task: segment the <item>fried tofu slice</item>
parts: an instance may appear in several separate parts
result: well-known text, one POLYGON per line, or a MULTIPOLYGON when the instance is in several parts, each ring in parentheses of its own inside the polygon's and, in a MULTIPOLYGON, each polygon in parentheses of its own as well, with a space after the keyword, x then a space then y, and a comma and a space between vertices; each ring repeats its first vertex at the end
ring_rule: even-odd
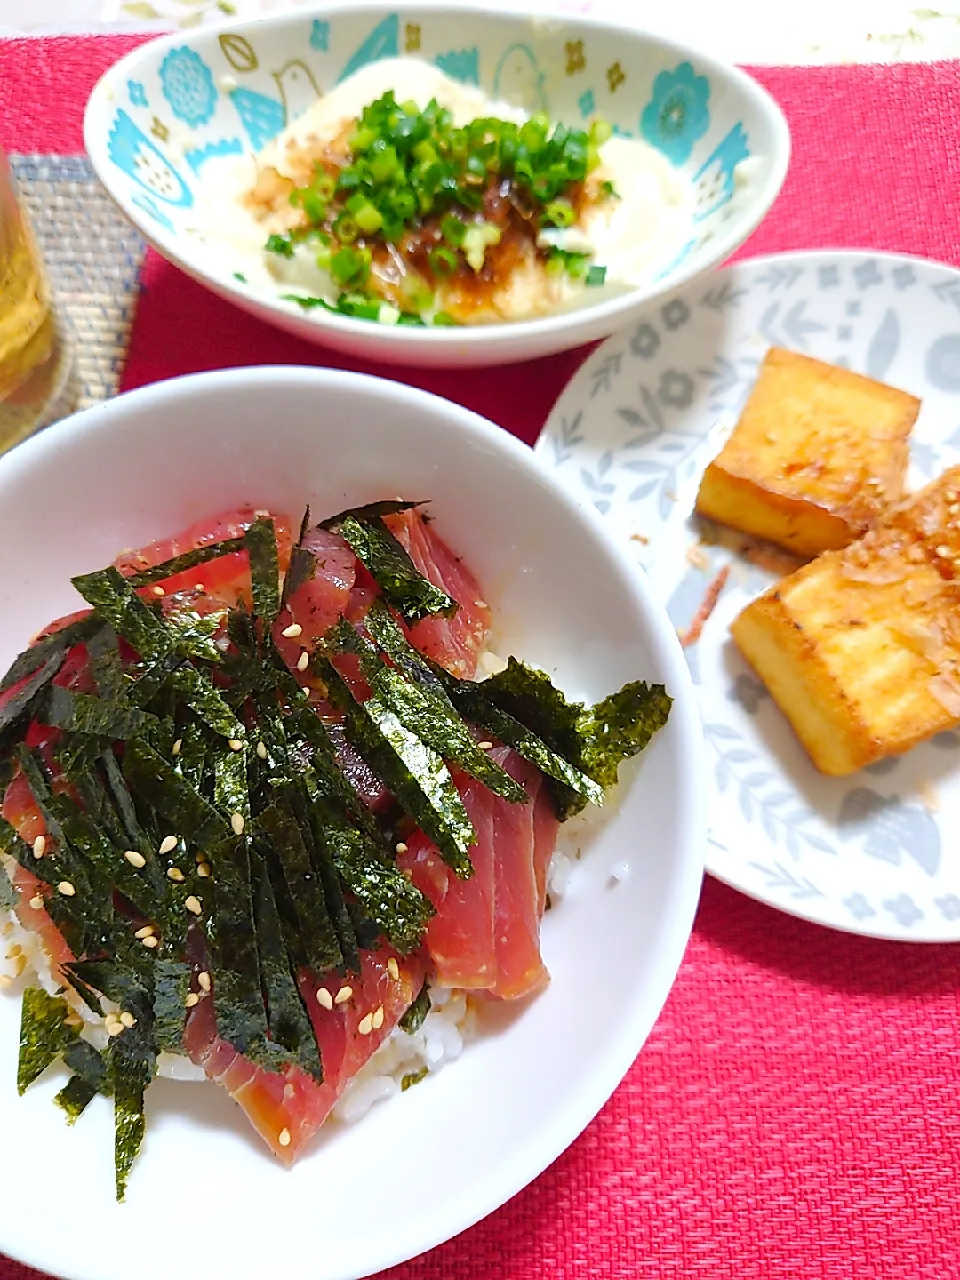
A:
POLYGON ((960 477, 958 467, 894 511, 886 522, 846 549, 826 553, 791 575, 746 607, 732 625, 733 638, 790 722, 817 768, 828 775, 847 775, 884 757, 900 753, 960 721, 960 477))
POLYGON ((920 401, 904 392, 854 373, 781 348, 768 350, 755 385, 731 437, 704 474, 696 504, 698 513, 741 531, 774 542, 796 555, 810 558, 825 550, 842 548, 874 526, 889 505, 902 497, 908 458, 908 439, 920 407, 920 401))

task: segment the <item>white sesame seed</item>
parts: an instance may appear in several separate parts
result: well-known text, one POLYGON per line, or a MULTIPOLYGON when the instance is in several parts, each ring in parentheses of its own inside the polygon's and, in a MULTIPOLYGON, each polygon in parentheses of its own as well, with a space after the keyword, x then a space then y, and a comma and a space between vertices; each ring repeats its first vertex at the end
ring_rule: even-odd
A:
POLYGON ((405 842, 401 841, 396 844, 395 849, 398 854, 402 854, 408 851, 408 847, 405 842))
POLYGON ((353 990, 351 986, 345 985, 340 988, 337 993, 334 1002, 337 1005, 341 1005, 347 1002, 353 996, 353 990))
POLYGON ((165 589, 161 586, 157 585, 152 588, 154 596, 160 598, 165 596, 165 589))
POLYGON ((316 997, 318 1002, 325 1010, 332 1010, 334 1006, 333 998, 329 990, 325 987, 321 987, 317 990, 316 997))
POLYGON ((245 823, 243 815, 236 811, 231 817, 231 826, 234 834, 238 836, 243 833, 245 823))
POLYGON ((123 1026, 129 1029, 135 1026, 137 1021, 133 1014, 128 1011, 124 1011, 119 1014, 119 1019, 123 1026))
POLYGON ((259 758, 263 760, 267 759, 268 752, 265 745, 262 741, 257 744, 256 753, 259 758))
POLYGON ((399 979, 399 967, 395 958, 390 956, 387 963, 387 969, 390 976, 395 982, 399 979))
POLYGON ((197 874, 202 878, 209 878, 212 873, 212 869, 210 863, 204 862, 197 865, 197 874))
POLYGON ((172 744, 171 754, 175 757, 180 754, 182 746, 182 739, 178 739, 172 744))
POLYGON ((292 1140, 290 1132, 286 1127, 280 1131, 278 1138, 278 1142, 280 1146, 285 1147, 289 1146, 292 1140))
POLYGON ((29 900, 29 906, 35 910, 43 909, 44 903, 44 898, 38 894, 33 897, 29 900))
POLYGON ((4 990, 12 986, 15 980, 12 976, 4 973, 0 973, 0 990, 4 990))
POLYGON ((159 940, 156 936, 152 935, 142 939, 142 945, 148 949, 156 949, 159 945, 159 940))
POLYGON ((205 971, 201 971, 198 975, 197 980, 198 984, 202 991, 206 992, 210 992, 212 985, 212 981, 209 972, 205 971))
POLYGON ((474 603, 476 607, 485 609, 488 607, 487 602, 482 599, 475 599, 474 603))
POLYGON ((195 992, 191 992, 186 997, 185 1004, 187 1008, 195 1007, 199 1002, 200 998, 199 994, 195 992))
POLYGON ((484 740, 477 743, 478 748, 482 750, 487 750, 493 748, 493 742, 484 740))
POLYGON ((172 881, 179 883, 183 882, 185 879, 184 873, 177 867, 172 867, 167 870, 167 877, 172 881))
POLYGON ((131 865, 138 869, 142 868, 146 865, 146 861, 143 855, 137 851, 133 850, 126 850, 123 856, 131 865))
POLYGON ((36 837, 33 843, 33 854, 38 859, 44 856, 46 849, 46 840, 45 836, 41 834, 36 837))
POLYGON ((306 671, 309 664, 309 653, 304 649, 301 653, 297 663, 297 670, 301 672, 306 671))
POLYGON ((63 896, 71 897, 76 894, 76 890, 73 884, 68 881, 63 881, 58 884, 58 890, 63 896))
POLYGON ((383 1024, 385 1015, 383 1007, 382 1005, 375 1010, 371 1016, 371 1025, 374 1030, 379 1030, 383 1024))
POLYGON ((202 912, 202 905, 199 899, 195 895, 190 895, 185 900, 184 905, 187 910, 193 914, 199 916, 202 912))
POLYGON ((205 591, 205 584, 201 582, 194 583, 194 588, 197 592, 201 592, 205 591))
POLYGON ((290 638, 295 638, 300 636, 302 632, 302 626, 295 622, 284 628, 281 634, 285 637, 290 638))
POLYGON ((310 687, 305 685, 306 686, 301 686, 301 691, 304 696, 309 697, 312 691, 310 687))
POLYGON ((147 924, 135 932, 135 937, 140 940, 154 935, 156 931, 155 926, 151 924, 147 924))
POLYGON ((106 1030, 109 1037, 113 1038, 122 1034, 125 1029, 123 1024, 118 1021, 107 1023, 106 1026, 106 1030))
POLYGON ((373 1014, 368 1012, 361 1020, 358 1025, 357 1030, 359 1034, 365 1036, 370 1034, 373 1028, 373 1014))
POLYGON ((238 751, 242 750, 244 745, 242 740, 238 739, 228 739, 228 745, 232 751, 238 751))
POLYGON ((162 841, 159 847, 159 854, 164 855, 174 850, 178 844, 178 838, 174 835, 167 835, 162 841))

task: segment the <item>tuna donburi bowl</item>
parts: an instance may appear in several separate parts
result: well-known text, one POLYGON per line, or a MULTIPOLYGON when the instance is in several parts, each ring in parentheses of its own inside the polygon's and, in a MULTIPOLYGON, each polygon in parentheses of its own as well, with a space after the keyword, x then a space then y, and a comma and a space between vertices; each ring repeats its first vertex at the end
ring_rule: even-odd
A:
POLYGON ((61 425, 0 465, 0 589, 4 590, 3 797, 4 992, 0 993, 0 1115, 24 1173, 22 1201, 0 1233, 0 1248, 62 1275, 104 1275, 102 1258, 43 1236, 28 1188, 31 1164, 54 1153, 78 1194, 65 1216, 98 1213, 121 1238, 144 1230, 173 1171, 202 1163, 210 1217, 234 1225, 223 1240, 198 1224, 141 1263, 152 1275, 231 1262, 245 1275, 302 1258, 318 1204, 331 1203, 319 1276, 366 1275, 454 1235, 536 1176, 594 1115, 639 1050, 672 981, 689 929, 702 867, 698 729, 678 644, 635 571, 592 516, 559 492, 521 445, 462 409, 389 383, 319 370, 257 369, 196 377, 145 389, 61 425), (360 1229, 372 1160, 429 1194, 397 1196, 382 1230, 360 1229), (291 1227, 262 1245, 240 1229, 251 1194, 291 1227))

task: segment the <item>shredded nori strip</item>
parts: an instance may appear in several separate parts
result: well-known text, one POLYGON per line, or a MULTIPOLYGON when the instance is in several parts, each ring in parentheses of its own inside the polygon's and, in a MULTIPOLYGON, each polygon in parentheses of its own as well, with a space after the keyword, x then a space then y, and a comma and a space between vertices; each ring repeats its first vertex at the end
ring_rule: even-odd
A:
POLYGON ((417 1070, 404 1074, 401 1080, 401 1092, 405 1092, 410 1088, 419 1083, 429 1074, 429 1067, 424 1066, 417 1070))
POLYGON ((266 1001, 269 1033, 272 1039, 293 1055, 299 1065, 319 1083, 324 1081, 319 1049, 309 1017, 291 971, 283 939, 283 934, 271 883, 262 860, 253 851, 251 858, 253 877, 256 929, 264 996, 266 1001))
POLYGON ((265 629, 272 625, 280 609, 279 560, 274 521, 269 518, 258 518, 246 531, 244 539, 250 562, 254 614, 261 619, 265 629))
POLYGON ((215 808, 160 755, 140 739, 127 742, 123 763, 124 777, 131 788, 146 799, 160 813, 175 825, 177 831, 199 845, 214 844, 228 834, 229 826, 215 808))
POLYGON ((229 616, 226 609, 203 614, 184 608, 166 613, 163 624, 174 634, 178 652, 185 657, 217 664, 223 663, 223 655, 214 638, 229 616))
POLYGON ((354 895, 365 914, 399 952, 408 953, 421 944, 426 923, 436 913, 430 902, 389 858, 382 857, 377 849, 358 831, 345 821, 335 826, 329 821, 325 826, 325 836, 338 874, 354 895))
POLYGON ((414 1034, 420 1029, 431 1007, 428 984, 425 979, 419 993, 399 1021, 400 1027, 409 1034, 414 1034))
POLYGON ((66 1113, 69 1124, 73 1125, 99 1091, 90 1083, 78 1075, 73 1075, 67 1083, 54 1097, 54 1102, 66 1113))
POLYGON ((444 859, 460 878, 467 878, 474 872, 467 852, 476 835, 460 796, 442 758, 406 728, 388 706, 375 696, 361 704, 328 658, 318 658, 318 670, 328 689, 330 698, 344 715, 348 734, 354 746, 439 849, 444 859))
POLYGON ((154 1038, 157 1052, 182 1053, 185 1024, 188 1010, 185 1003, 189 988, 191 969, 187 963, 160 957, 155 963, 153 1000, 154 1038))
POLYGON ((19 902, 19 895, 8 875, 6 869, 0 861, 0 909, 13 910, 19 902))
POLYGON ((115 1172, 117 1201, 123 1201, 130 1172, 141 1147, 145 1131, 144 1099, 146 1090, 154 1078, 156 1067, 156 1053, 153 1041, 152 1009, 148 994, 142 990, 128 999, 124 1006, 135 1016, 136 1024, 112 1039, 109 1046, 110 1074, 115 1110, 115 1172))
POLYGON ((145 661, 155 662, 168 655, 174 647, 173 637, 153 610, 138 596, 133 588, 113 565, 106 569, 73 578, 73 584, 87 602, 122 635, 145 661))
POLYGON ((63 1055, 64 1064, 75 1073, 54 1098, 54 1102, 64 1110, 69 1124, 73 1124, 85 1110, 94 1097, 100 1094, 108 1095, 113 1091, 107 1064, 101 1054, 88 1042, 78 1037, 66 1050, 63 1055))
POLYGON ((20 1042, 17 1076, 17 1090, 21 1095, 67 1048, 77 1038, 78 1032, 65 1021, 70 1012, 69 1005, 61 998, 49 995, 40 988, 28 988, 24 993, 21 1009, 20 1042))
POLYGON ((208 678, 190 663, 184 663, 173 671, 168 678, 173 687, 203 722, 224 738, 229 739, 243 738, 244 734, 243 727, 233 711, 208 678))
POLYGON ((65 655, 62 651, 52 653, 41 666, 34 670, 19 689, 9 697, 0 709, 0 749, 4 748, 22 724, 31 714, 36 704, 63 664, 65 655))
POLYGON ((273 857, 284 879, 295 913, 304 957, 309 968, 319 975, 343 963, 343 956, 337 935, 327 907, 322 883, 314 867, 309 850, 304 842, 300 825, 281 791, 278 801, 260 815, 259 824, 269 842, 273 857))
POLYGON ((55 656, 65 657, 68 650, 78 644, 83 643, 103 625, 102 619, 94 614, 89 614, 68 624, 26 648, 14 661, 0 682, 0 693, 5 691, 36 671, 55 656))
MULTIPOLYGON (((408 501, 399 499, 379 501, 346 509, 319 523, 318 528, 329 530, 337 529, 346 519, 351 517, 360 520, 367 520, 400 513, 426 505, 426 500, 408 501)), ((302 528, 300 542, 305 532, 302 528)))
POLYGON ((577 723, 581 742, 580 767, 606 789, 616 784, 620 762, 641 752, 648 744, 655 733, 667 723, 672 701, 662 684, 649 686, 644 682, 638 681, 627 684, 595 705, 584 710, 577 723))
POLYGON ((153 584, 178 575, 208 562, 243 550, 245 545, 244 537, 236 537, 193 549, 168 560, 136 572, 127 578, 132 586, 141 587, 153 584))
POLYGON ((458 603, 421 574, 403 546, 377 515, 360 518, 348 513, 335 528, 380 587, 384 597, 410 624, 432 615, 451 616, 459 607, 458 603))
POLYGON ((145 731, 154 717, 125 702, 111 700, 75 691, 56 685, 50 685, 38 714, 42 722, 69 732, 120 739, 124 739, 145 731))
POLYGON ((212 915, 213 929, 210 944, 215 976, 214 1001, 218 1033, 239 1051, 262 1061, 268 1030, 266 1012, 261 993, 261 976, 253 913, 249 842, 245 836, 235 836, 220 843, 213 852, 217 875, 212 883, 214 906, 212 915))

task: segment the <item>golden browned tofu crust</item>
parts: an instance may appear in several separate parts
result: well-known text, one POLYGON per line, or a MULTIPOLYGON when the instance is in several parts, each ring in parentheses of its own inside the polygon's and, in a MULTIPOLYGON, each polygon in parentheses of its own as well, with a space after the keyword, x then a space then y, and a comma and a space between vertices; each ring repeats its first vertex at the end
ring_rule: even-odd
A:
POLYGON ((698 513, 744 532, 773 542, 799 556, 814 556, 825 550, 842 548, 872 527, 889 505, 902 496, 908 458, 908 439, 921 403, 906 393, 857 374, 793 352, 772 347, 766 355, 756 383, 730 439, 704 474, 696 505, 698 513))
POLYGON ((732 626, 733 638, 791 723, 815 765, 826 774, 846 775, 884 757, 901 753, 960 720, 960 468, 955 468, 911 499, 898 505, 881 525, 844 550, 828 552, 789 576, 744 609, 732 626))

